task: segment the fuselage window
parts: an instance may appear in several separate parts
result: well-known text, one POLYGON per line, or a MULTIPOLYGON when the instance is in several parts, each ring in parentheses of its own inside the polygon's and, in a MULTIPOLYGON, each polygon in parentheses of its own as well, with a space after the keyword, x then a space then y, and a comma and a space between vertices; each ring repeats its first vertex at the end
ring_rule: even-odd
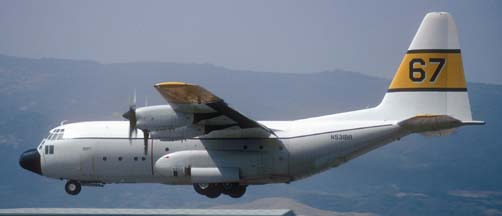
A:
POLYGON ((47 144, 45 147, 45 154, 48 154, 49 150, 49 146, 47 144))

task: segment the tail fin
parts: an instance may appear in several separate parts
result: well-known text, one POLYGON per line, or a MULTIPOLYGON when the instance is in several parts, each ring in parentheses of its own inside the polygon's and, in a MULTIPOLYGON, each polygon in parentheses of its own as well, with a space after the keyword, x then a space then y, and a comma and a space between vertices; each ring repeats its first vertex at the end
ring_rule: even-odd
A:
POLYGON ((382 102, 378 107, 383 113, 386 119, 402 120, 419 116, 433 116, 438 115, 449 116, 463 122, 472 122, 470 105, 467 90, 456 26, 451 15, 445 12, 431 12, 426 15, 419 28, 393 79, 385 96, 382 102))

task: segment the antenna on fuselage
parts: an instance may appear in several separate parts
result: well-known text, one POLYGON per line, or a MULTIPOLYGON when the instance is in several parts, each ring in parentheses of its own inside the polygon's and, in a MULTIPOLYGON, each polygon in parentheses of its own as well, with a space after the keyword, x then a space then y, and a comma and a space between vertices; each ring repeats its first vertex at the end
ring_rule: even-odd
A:
POLYGON ((60 122, 60 126, 63 126, 67 121, 68 123, 68 120, 64 120, 60 122))

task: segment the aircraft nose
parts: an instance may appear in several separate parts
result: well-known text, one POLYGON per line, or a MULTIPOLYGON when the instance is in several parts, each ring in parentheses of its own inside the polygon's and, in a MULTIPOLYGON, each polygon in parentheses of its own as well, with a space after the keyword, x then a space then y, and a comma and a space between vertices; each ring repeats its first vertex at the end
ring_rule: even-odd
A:
POLYGON ((20 166, 27 170, 31 171, 40 175, 42 174, 41 172, 41 168, 40 155, 36 149, 31 149, 26 151, 21 154, 19 162, 20 166))

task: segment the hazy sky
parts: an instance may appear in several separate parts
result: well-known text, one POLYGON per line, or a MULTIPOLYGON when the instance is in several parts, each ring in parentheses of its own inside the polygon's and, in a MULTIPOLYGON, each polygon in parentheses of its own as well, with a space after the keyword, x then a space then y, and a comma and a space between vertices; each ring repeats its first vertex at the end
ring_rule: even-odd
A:
POLYGON ((460 38, 467 80, 472 81, 502 84, 502 73, 500 65, 502 61, 502 1, 272 1, 259 1, 0 1, 0 54, 27 57, 47 57, 96 60, 100 62, 158 61, 190 63, 209 63, 235 69, 276 72, 309 73, 337 69, 356 71, 376 76, 392 77, 423 17, 428 11, 447 11, 453 14, 460 32, 460 38))

